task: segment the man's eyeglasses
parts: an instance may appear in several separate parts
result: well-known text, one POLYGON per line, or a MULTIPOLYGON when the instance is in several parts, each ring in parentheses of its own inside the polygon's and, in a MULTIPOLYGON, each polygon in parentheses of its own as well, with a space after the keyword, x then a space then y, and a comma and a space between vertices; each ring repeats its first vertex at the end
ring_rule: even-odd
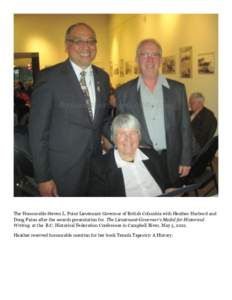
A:
POLYGON ((92 46, 92 47, 96 45, 97 41, 98 40, 93 39, 85 40, 77 39, 67 38, 66 41, 70 42, 76 45, 81 47, 87 44, 88 46, 92 46))
POLYGON ((138 55, 144 58, 153 57, 151 58, 156 58, 161 57, 161 54, 158 52, 154 52, 150 53, 146 52, 142 52, 138 55))

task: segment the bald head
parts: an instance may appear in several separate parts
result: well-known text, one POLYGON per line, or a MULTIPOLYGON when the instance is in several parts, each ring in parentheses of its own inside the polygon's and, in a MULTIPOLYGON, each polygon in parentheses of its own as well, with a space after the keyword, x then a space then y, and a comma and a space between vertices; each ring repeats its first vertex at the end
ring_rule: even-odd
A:
POLYGON ((76 23, 70 26, 69 27, 66 31, 65 36, 65 41, 67 40, 72 33, 72 31, 76 29, 77 28, 82 28, 80 29, 86 28, 90 31, 91 31, 93 35, 95 38, 96 40, 96 34, 94 30, 89 25, 85 23, 79 22, 80 23, 76 23))

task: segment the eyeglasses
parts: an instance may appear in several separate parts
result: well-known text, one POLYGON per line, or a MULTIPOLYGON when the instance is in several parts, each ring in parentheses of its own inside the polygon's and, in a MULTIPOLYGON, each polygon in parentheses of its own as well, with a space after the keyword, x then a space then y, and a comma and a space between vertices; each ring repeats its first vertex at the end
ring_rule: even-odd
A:
POLYGON ((151 58, 156 58, 161 57, 161 54, 158 52, 154 52, 150 53, 146 52, 142 52, 138 55, 144 58, 153 57, 151 58))
POLYGON ((85 40, 77 39, 67 38, 66 41, 70 42, 80 47, 81 47, 87 44, 87 45, 92 47, 96 45, 97 41, 98 40, 93 39, 85 40))

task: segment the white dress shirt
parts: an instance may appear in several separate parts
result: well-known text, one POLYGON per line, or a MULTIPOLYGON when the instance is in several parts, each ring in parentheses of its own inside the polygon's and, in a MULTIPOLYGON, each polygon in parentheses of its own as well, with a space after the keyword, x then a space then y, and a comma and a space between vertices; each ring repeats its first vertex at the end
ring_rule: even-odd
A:
POLYGON ((191 114, 190 119, 192 122, 194 118, 195 120, 195 118, 200 111, 200 110, 197 111, 191 114))
POLYGON ((125 187, 126 196, 132 196, 136 197, 146 196, 151 197, 161 195, 162 191, 157 183, 151 175, 142 161, 149 159, 141 150, 137 149, 135 156, 134 162, 129 162, 122 160, 119 154, 118 150, 114 150, 114 155, 117 167, 122 169, 123 176, 125 187))
POLYGON ((89 93, 91 104, 92 111, 93 113, 93 118, 95 113, 96 99, 96 95, 94 77, 92 67, 91 65, 84 69, 81 68, 77 65, 70 59, 71 64, 77 77, 78 81, 80 81, 80 77, 81 77, 80 73, 83 71, 85 71, 86 72, 85 77, 86 82, 89 93))

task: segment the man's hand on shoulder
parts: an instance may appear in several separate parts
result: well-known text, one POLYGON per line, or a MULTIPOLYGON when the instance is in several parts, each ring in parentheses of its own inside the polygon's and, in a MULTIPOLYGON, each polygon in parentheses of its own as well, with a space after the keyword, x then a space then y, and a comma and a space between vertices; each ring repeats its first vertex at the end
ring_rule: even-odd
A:
POLYGON ((53 180, 49 180, 49 181, 39 183, 38 186, 39 191, 41 196, 50 197, 54 197, 58 196, 57 188, 55 182, 53 180))
POLYGON ((191 166, 179 166, 179 173, 180 177, 184 177, 188 175, 191 169, 191 166))

